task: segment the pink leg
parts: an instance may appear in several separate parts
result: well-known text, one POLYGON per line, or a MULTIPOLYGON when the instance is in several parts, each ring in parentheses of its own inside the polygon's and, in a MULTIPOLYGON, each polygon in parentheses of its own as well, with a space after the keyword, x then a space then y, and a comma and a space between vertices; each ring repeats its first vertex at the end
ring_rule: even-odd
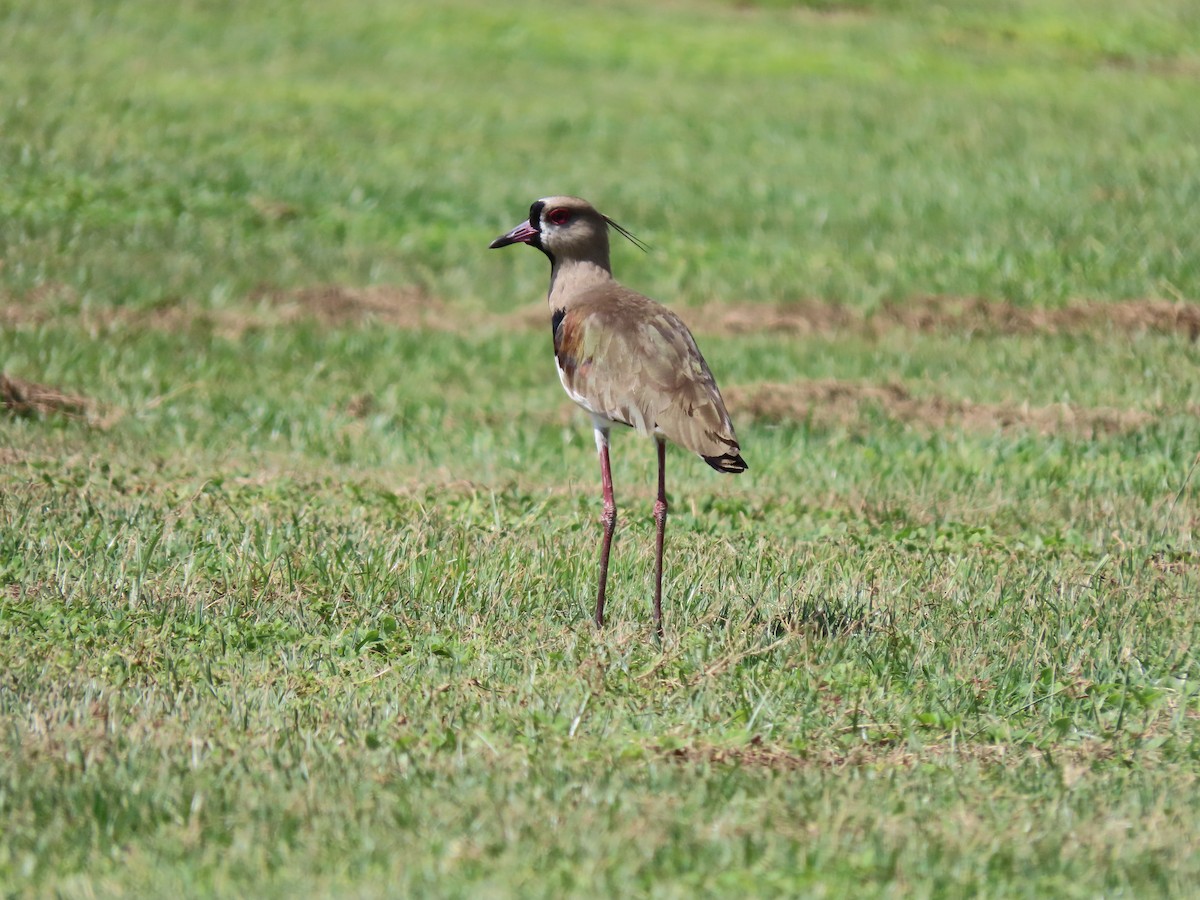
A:
POLYGON ((602 515, 603 531, 600 560, 599 582, 594 619, 597 627, 604 627, 604 610, 606 599, 606 588, 610 550, 617 518, 610 464, 609 451, 608 430, 596 428, 596 439, 601 465, 603 500, 603 511, 602 515))
POLYGON ((655 630, 659 637, 663 637, 662 616, 662 586, 664 542, 668 505, 665 488, 665 441, 661 438, 657 438, 658 472, 658 491, 654 509, 654 516, 656 524, 656 576, 653 616, 655 630))

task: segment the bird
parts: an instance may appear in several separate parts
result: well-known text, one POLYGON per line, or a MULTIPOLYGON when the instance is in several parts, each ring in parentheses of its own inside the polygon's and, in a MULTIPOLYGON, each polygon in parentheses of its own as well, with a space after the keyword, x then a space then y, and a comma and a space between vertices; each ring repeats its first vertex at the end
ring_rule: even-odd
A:
POLYGON ((549 258, 551 271, 548 299, 557 373, 568 397, 590 414, 600 463, 603 505, 599 573, 594 623, 603 629, 610 550, 617 520, 609 453, 611 425, 619 423, 655 440, 657 453, 657 498, 653 509, 656 527, 653 625, 662 638, 662 585, 664 544, 668 505, 665 484, 666 441, 700 455, 715 471, 737 474, 748 468, 716 382, 689 329, 677 315, 663 305, 621 284, 613 277, 610 261, 610 227, 644 250, 646 245, 587 201, 574 196, 552 196, 533 201, 527 219, 489 243, 490 250, 521 243, 535 247, 549 258))

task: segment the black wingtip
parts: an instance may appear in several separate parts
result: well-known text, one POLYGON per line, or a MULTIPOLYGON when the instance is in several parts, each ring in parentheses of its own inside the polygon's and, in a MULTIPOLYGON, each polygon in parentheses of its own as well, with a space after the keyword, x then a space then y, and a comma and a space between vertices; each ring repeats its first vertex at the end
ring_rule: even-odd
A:
POLYGON ((748 465, 740 454, 724 454, 716 456, 708 456, 702 457, 711 467, 718 471, 731 474, 738 474, 747 470, 748 465))

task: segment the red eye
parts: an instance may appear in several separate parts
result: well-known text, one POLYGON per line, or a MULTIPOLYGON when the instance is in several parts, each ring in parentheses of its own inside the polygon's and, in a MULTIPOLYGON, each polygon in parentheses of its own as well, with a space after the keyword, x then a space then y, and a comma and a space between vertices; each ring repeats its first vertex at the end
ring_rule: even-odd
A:
POLYGON ((547 213, 547 218, 550 223, 560 226, 565 225, 570 220, 571 214, 568 209, 559 207, 552 210, 547 213))

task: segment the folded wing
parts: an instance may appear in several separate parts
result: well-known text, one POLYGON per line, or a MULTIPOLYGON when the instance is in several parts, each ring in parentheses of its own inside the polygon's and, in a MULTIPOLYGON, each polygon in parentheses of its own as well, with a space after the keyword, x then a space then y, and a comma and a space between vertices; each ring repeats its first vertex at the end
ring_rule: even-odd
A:
POLYGON ((646 297, 623 288, 615 292, 610 287, 575 297, 569 309, 555 314, 554 345, 560 377, 569 396, 591 413, 631 426, 643 434, 660 433, 673 442, 697 454, 719 471, 740 472, 746 468, 730 418, 714 379, 690 332, 676 314, 646 297))

